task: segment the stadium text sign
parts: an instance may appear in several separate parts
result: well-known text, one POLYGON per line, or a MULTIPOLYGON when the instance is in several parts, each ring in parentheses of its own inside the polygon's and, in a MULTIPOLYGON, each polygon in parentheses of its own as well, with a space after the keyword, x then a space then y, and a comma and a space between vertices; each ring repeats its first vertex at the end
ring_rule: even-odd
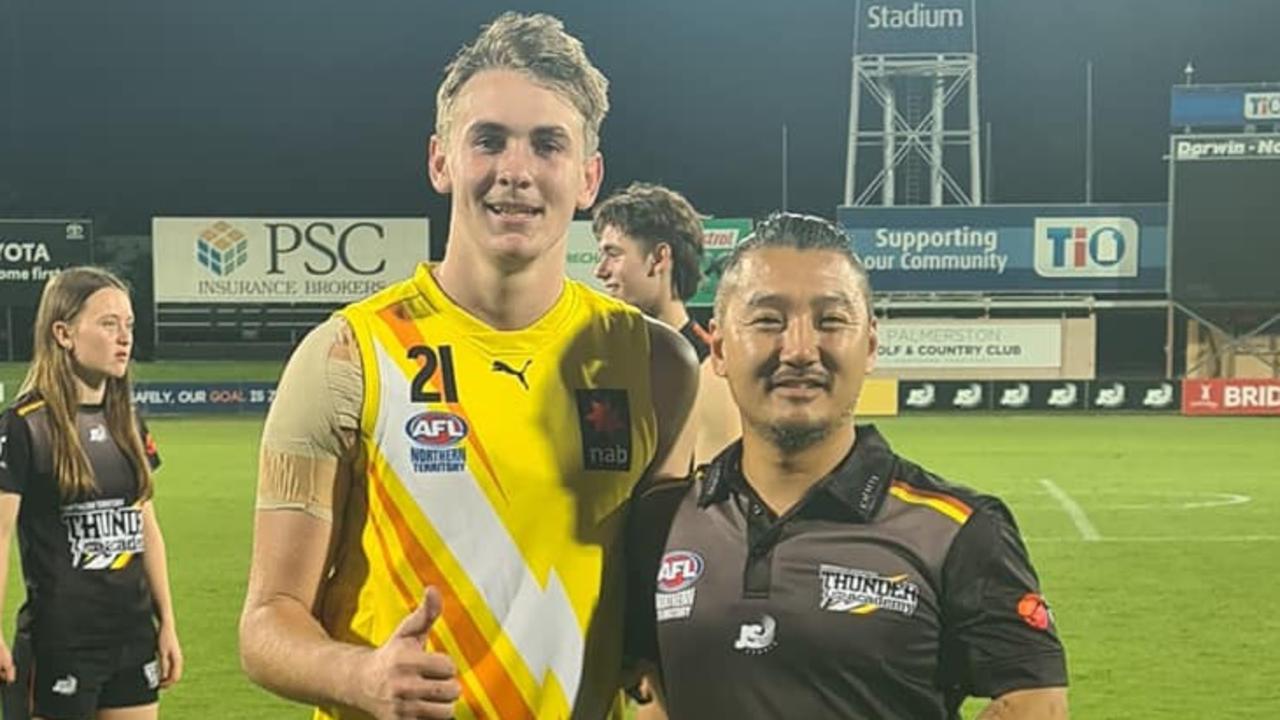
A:
POLYGON ((912 53, 972 53, 975 48, 975 8, 972 0, 859 0, 853 52, 858 55, 912 53))
POLYGON ((412 274, 415 265, 428 257, 428 224, 425 218, 154 218, 152 238, 156 301, 161 302, 239 303, 250 302, 338 302, 357 299, 412 274))
POLYGON ((1002 321, 998 320, 944 321, 886 320, 880 324, 878 333, 877 368, 883 370, 918 368, 1056 368, 1062 365, 1062 330, 1060 321, 1002 321))
POLYGON ((92 222, 88 220, 70 219, 51 220, 0 220, 0 304, 36 304, 46 281, 62 269, 90 263, 91 258, 92 222))
POLYGON ((1237 379, 1189 379, 1183 381, 1182 410, 1185 415, 1280 415, 1280 380, 1266 379, 1237 379))
POLYGON ((1163 204, 1138 205, 919 207, 841 207, 837 218, 866 266, 876 292, 1160 292, 1166 287, 1167 206, 1163 204))

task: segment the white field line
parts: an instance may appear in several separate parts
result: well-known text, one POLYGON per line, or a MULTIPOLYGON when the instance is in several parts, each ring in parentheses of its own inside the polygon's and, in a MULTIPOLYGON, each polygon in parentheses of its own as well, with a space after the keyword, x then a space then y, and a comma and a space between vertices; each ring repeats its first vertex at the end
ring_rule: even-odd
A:
MULTIPOLYGON (((1104 511, 1136 511, 1159 510, 1164 511, 1209 509, 1227 507, 1249 503, 1253 500, 1250 496, 1236 493, 1213 492, 1141 491, 1093 490, 1082 493, 1077 492, 1076 496, 1098 497, 1119 496, 1147 497, 1168 500, 1168 503, 1146 502, 1093 502, 1092 506, 1104 511)), ((1041 504, 1030 502, 1019 502, 1015 500, 1011 503, 1018 511, 1031 510, 1060 509, 1060 505, 1056 503, 1041 504)), ((1004 500, 1008 501, 1010 497, 1025 497, 1030 493, 1004 492, 999 495, 1004 500)))
POLYGON ((1038 481, 1044 488, 1058 503, 1071 519, 1084 541, 1098 541, 1103 538, 1086 515, 1084 511, 1070 496, 1051 480, 1042 478, 1038 481))

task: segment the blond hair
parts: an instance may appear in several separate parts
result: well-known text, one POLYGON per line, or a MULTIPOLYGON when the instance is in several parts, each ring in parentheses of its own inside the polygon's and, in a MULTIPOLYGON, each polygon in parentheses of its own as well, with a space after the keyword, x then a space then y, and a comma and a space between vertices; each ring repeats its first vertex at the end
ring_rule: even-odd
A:
POLYGON ((600 128, 608 109, 608 80, 590 61, 580 40, 566 32, 561 21, 547 14, 525 15, 507 11, 490 23, 471 44, 464 46, 446 68, 446 73, 437 93, 436 135, 448 143, 454 102, 469 79, 484 70, 512 70, 524 73, 537 83, 557 93, 570 103, 582 117, 587 156, 598 150, 600 128))

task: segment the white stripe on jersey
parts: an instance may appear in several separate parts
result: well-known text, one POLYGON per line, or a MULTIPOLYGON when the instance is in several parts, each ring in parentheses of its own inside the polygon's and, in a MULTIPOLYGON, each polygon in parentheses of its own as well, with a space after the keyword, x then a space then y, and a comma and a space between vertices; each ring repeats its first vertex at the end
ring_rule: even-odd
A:
POLYGON ((487 604, 492 613, 538 683, 544 683, 547 670, 553 672, 570 705, 574 702, 580 685, 585 643, 569 597, 554 568, 550 572, 544 589, 524 561, 523 555, 470 471, 432 473, 428 476, 416 476, 410 461, 410 443, 403 428, 407 418, 421 409, 409 405, 410 389, 403 372, 375 338, 380 377, 379 413, 374 432, 386 461, 395 472, 487 604))

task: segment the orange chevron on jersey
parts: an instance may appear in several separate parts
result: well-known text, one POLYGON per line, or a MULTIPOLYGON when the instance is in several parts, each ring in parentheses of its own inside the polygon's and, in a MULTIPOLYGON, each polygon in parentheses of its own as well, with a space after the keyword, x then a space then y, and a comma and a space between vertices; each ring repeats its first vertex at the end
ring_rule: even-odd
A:
MULTIPOLYGON (((463 696, 457 707, 457 718, 545 718, 602 717, 615 707, 621 652, 621 522, 624 503, 656 451, 656 422, 650 396, 648 327, 638 311, 570 280, 545 316, 521 331, 495 331, 447 299, 424 263, 411 278, 343 310, 360 350, 364 379, 359 468, 341 516, 333 571, 321 591, 320 615, 331 636, 349 642, 379 645, 417 604, 426 585, 438 586, 445 598, 444 611, 429 634, 429 645, 449 653, 459 668, 463 696)), ((318 718, 361 717, 346 709, 322 708, 318 718)))

